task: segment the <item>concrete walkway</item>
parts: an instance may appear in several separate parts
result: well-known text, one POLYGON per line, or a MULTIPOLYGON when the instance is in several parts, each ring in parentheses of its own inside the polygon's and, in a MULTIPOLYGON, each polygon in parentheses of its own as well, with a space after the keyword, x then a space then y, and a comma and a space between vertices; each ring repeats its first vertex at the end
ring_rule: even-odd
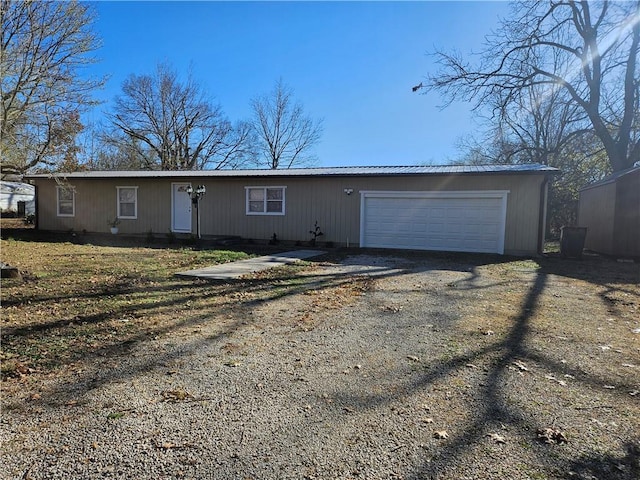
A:
POLYGON ((310 258, 322 255, 327 252, 315 250, 296 250, 273 255, 262 256, 213 266, 209 267, 176 273, 177 276, 220 280, 235 279, 243 276, 252 273, 310 258))

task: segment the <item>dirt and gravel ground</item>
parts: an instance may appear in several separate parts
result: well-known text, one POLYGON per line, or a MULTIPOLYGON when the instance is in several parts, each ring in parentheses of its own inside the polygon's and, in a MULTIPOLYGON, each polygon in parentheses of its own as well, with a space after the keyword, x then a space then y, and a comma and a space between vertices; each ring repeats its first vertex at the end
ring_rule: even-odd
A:
MULTIPOLYGON (((553 258, 530 260, 490 256, 370 253, 347 253, 250 277, 232 284, 195 282, 198 294, 162 314, 173 326, 130 339, 118 346, 50 370, 19 371, 2 382, 1 479, 73 479, 106 478, 175 479, 638 479, 640 473, 640 267, 591 256, 582 261, 553 258)), ((29 328, 20 330, 14 317, 3 325, 3 342, 34 334, 29 328)), ((144 311, 117 321, 145 322, 144 311)))

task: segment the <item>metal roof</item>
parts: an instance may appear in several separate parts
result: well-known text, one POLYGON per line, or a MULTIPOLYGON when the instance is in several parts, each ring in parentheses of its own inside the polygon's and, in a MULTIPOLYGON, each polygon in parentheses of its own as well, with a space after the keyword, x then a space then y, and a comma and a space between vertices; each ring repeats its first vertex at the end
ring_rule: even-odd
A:
POLYGON ((620 171, 614 173, 600 180, 590 184, 588 184, 580 188, 579 191, 582 191, 608 184, 615 182, 618 179, 629 174, 640 171, 640 165, 634 165, 633 167, 620 171))
POLYGON ((105 178, 180 178, 189 177, 193 178, 212 177, 300 177, 327 176, 387 176, 410 175, 441 175, 496 174, 531 173, 556 173, 560 171, 556 168, 538 164, 521 164, 517 165, 466 165, 418 166, 367 166, 276 169, 216 170, 162 171, 147 170, 141 171, 94 171, 63 173, 50 173, 25 175, 26 179, 39 178, 94 179, 105 178))
POLYGON ((34 195, 34 186, 29 184, 18 182, 4 181, 4 180, 0 182, 0 190, 2 193, 17 194, 23 194, 34 195))

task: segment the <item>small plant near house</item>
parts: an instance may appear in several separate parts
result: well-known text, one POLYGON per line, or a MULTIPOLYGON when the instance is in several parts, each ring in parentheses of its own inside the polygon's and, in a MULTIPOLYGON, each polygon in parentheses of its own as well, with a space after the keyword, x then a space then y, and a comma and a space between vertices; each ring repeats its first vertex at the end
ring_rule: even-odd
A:
POLYGON ((120 222, 119 218, 115 217, 111 220, 111 219, 107 221, 108 225, 110 226, 110 230, 113 235, 117 234, 119 230, 118 226, 120 222))
POLYGON ((268 244, 271 245, 276 245, 280 242, 279 241, 275 232, 269 241, 268 244))
POLYGON ((319 226, 317 220, 316 221, 313 229, 308 232, 313 236, 309 242, 310 246, 315 246, 316 244, 317 238, 324 235, 319 226))

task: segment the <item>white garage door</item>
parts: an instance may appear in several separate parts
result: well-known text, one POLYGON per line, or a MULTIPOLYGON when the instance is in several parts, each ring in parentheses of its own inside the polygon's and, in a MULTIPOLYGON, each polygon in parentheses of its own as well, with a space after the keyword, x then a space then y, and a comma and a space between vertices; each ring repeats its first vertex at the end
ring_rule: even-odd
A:
POLYGON ((508 191, 399 192, 378 191, 361 191, 361 210, 360 243, 361 247, 415 249, 471 252, 504 253, 504 239, 507 199, 508 191))

